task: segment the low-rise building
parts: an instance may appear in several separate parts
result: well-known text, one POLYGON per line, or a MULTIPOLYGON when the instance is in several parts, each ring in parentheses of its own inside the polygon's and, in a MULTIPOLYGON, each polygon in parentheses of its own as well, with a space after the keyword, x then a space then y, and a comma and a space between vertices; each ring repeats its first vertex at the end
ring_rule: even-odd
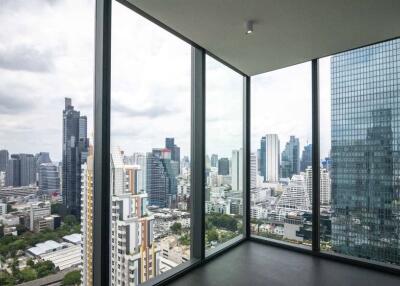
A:
POLYGON ((47 228, 54 229, 54 219, 48 218, 46 217, 50 217, 51 211, 51 207, 50 202, 46 201, 47 202, 40 202, 32 203, 30 207, 30 225, 29 229, 32 231, 38 232, 43 230, 47 228))

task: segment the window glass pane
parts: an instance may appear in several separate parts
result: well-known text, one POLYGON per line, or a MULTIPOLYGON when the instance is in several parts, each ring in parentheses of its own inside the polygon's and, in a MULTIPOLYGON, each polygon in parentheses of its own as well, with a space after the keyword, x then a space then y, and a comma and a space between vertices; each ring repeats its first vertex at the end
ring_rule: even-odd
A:
MULTIPOLYGON (((0 208, 0 285, 14 285, 42 278, 58 283, 66 275, 75 283, 80 283, 80 276, 91 269, 91 250, 90 240, 86 240, 92 230, 90 221, 91 207, 86 212, 86 194, 93 192, 90 173, 93 160, 93 78, 94 56, 94 1, 25 1, 5 0, 0 3, 0 208), (81 239, 85 241, 86 245, 81 245, 81 239)), ((32 281, 33 285, 39 285, 39 281, 32 281)))
POLYGON ((321 184, 321 198, 326 197, 325 201, 321 206, 321 249, 327 251, 400 266, 400 191, 399 179, 400 169, 399 130, 400 90, 399 86, 400 62, 400 40, 396 39, 331 56, 320 60, 321 112, 321 163, 327 174, 326 185, 321 184))
POLYGON ((312 137, 311 62, 294 66, 252 77, 251 104, 251 183, 251 209, 251 231, 254 235, 296 244, 311 245, 312 223, 311 205, 312 201, 312 137))
POLYGON ((191 55, 191 47, 187 44, 114 0, 112 10, 112 49, 111 132, 111 182, 110 191, 112 196, 111 245, 111 273, 112 285, 137 285, 165 272, 190 259, 190 165, 191 55))
POLYGON ((243 77, 239 74, 210 57, 206 55, 206 187, 205 192, 206 229, 205 238, 207 251, 218 249, 221 244, 239 236, 243 233, 243 145, 242 132, 243 118, 243 77))

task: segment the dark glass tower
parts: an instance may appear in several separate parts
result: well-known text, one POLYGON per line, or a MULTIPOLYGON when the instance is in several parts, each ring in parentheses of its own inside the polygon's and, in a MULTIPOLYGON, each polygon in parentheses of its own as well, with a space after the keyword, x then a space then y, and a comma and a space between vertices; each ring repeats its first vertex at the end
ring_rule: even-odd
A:
POLYGON ((295 174, 299 174, 300 168, 300 163, 299 159, 300 147, 299 139, 294 136, 290 136, 290 140, 286 144, 284 151, 282 152, 281 167, 281 177, 286 178, 290 178, 295 174))
POLYGON ((36 166, 36 162, 35 157, 31 154, 12 154, 10 159, 8 163, 6 174, 6 185, 15 187, 19 186, 23 186, 34 185, 36 182, 36 172, 35 174, 36 166))
POLYGON ((176 173, 179 174, 180 174, 180 147, 177 146, 174 142, 174 138, 166 138, 165 141, 165 148, 169 149, 171 152, 171 160, 175 162, 175 163, 172 165, 177 166, 173 168, 176 169, 176 173))
POLYGON ((165 207, 170 208, 176 208, 177 198, 177 186, 176 173, 171 162, 171 153, 169 149, 155 148, 151 153, 147 153, 146 160, 146 183, 149 200, 149 204, 163 208, 165 207))
POLYGON ((7 168, 7 166, 9 158, 9 152, 6 150, 0 150, 0 172, 6 172, 7 168))
POLYGON ((332 220, 332 246, 334 251, 344 254, 400 265, 400 207, 399 192, 400 158, 399 154, 400 122, 400 40, 393 40, 333 56, 331 60, 332 144, 332 194, 334 214, 332 220))
POLYGON ((211 157, 211 167, 216 167, 214 168, 218 167, 218 155, 216 154, 212 154, 211 157))
POLYGON ((266 180, 266 138, 264 135, 261 139, 260 144, 260 168, 260 177, 261 175, 264 179, 265 182, 266 180))
POLYGON ((229 175, 229 159, 227 158, 220 158, 218 161, 218 175, 229 175))
POLYGON ((309 145, 304 146, 304 151, 303 149, 300 163, 300 171, 304 173, 307 168, 307 167, 312 166, 312 144, 307 144, 309 145))
POLYGON ((70 98, 65 98, 65 108, 63 112, 63 146, 62 177, 62 193, 64 205, 68 208, 69 212, 79 218, 80 216, 81 190, 81 165, 85 162, 89 143, 86 133, 87 127, 87 121, 85 116, 80 116, 80 111, 75 111, 70 98))
POLYGON ((20 165, 21 167, 21 162, 18 157, 15 157, 15 155, 11 155, 11 157, 8 162, 7 166, 6 177, 6 186, 10 186, 15 187, 21 186, 21 170, 20 165))

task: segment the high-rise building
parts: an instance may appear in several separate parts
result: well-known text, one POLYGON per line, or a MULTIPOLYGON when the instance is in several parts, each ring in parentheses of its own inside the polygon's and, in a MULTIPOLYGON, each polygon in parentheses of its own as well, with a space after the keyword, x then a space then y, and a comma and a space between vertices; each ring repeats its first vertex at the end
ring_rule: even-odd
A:
POLYGON ((257 161, 257 157, 255 153, 250 153, 250 188, 253 189, 257 187, 257 177, 258 173, 257 172, 258 168, 257 161))
POLYGON ((5 186, 11 186, 16 187, 21 186, 21 180, 20 161, 19 159, 15 157, 11 157, 8 162, 7 164, 6 177, 5 182, 5 186))
POLYGON ((329 172, 324 168, 321 168, 320 171, 320 201, 322 205, 330 205, 331 203, 331 181, 329 172))
POLYGON ((241 150, 233 150, 232 153, 231 163, 232 162, 231 172, 232 184, 231 182, 232 190, 235 191, 242 191, 243 189, 243 149, 239 149, 241 150))
POLYGON ((261 138, 261 146, 260 151, 262 157, 260 160, 262 165, 261 168, 261 174, 264 178, 264 181, 275 182, 279 180, 280 156, 280 142, 277 134, 267 134, 261 138))
POLYGON ((48 152, 40 152, 36 154, 35 155, 35 161, 36 165, 35 166, 35 170, 36 180, 39 181, 39 166, 44 163, 52 163, 50 156, 48 152))
POLYGON ((9 158, 9 154, 8 150, 0 150, 0 172, 6 172, 7 168, 7 166, 9 158))
POLYGON ((312 144, 307 144, 309 145, 305 145, 303 150, 302 153, 300 164, 300 171, 304 173, 307 168, 307 167, 312 166, 312 144))
POLYGON ((332 159, 329 157, 325 157, 324 161, 323 159, 321 163, 321 164, 323 168, 324 168, 329 172, 331 171, 332 165, 332 159))
POLYGON ((36 164, 34 156, 31 154, 12 154, 9 160, 7 165, 6 178, 6 186, 28 186, 36 183, 35 166, 36 164))
POLYGON ((112 151, 111 162, 112 213, 111 226, 111 285, 115 286, 126 285, 137 285, 146 281, 154 277, 160 273, 159 258, 159 253, 154 242, 153 231, 154 218, 147 211, 147 194, 139 192, 135 183, 137 180, 137 173, 133 171, 138 168, 131 165, 127 166, 123 163, 122 152, 117 148, 112 151))
POLYGON ((266 178, 266 138, 267 137, 263 136, 260 141, 259 158, 260 163, 259 168, 260 175, 263 179, 265 182, 266 178))
POLYGON ((295 174, 299 174, 300 168, 300 163, 299 159, 300 147, 299 139, 294 136, 290 136, 290 140, 286 143, 284 151, 282 152, 281 165, 281 177, 284 178, 290 178, 295 174))
POLYGON ((216 154, 212 154, 211 157, 211 167, 217 168, 218 166, 218 155, 216 154))
MULTIPOLYGON (((321 205, 329 205, 331 202, 331 181, 329 172, 324 168, 320 168, 320 201, 321 205)), ((312 183, 312 179, 313 175, 311 166, 308 166, 304 172, 305 180, 306 187, 310 202, 312 202, 312 190, 313 188, 312 183)))
POLYGON ((165 148, 169 149, 171 152, 171 161, 177 162, 172 165, 175 165, 174 169, 177 171, 177 174, 180 174, 180 147, 177 146, 174 141, 174 138, 166 138, 165 141, 165 148))
POLYGON ((20 160, 21 176, 21 186, 26 186, 37 183, 36 182, 36 173, 35 175, 36 164, 34 156, 31 154, 18 154, 19 160, 20 160))
POLYGON ((58 192, 60 192, 60 179, 58 169, 53 163, 43 163, 41 164, 40 164, 38 172, 39 176, 39 181, 38 179, 39 185, 39 190, 46 193, 50 194, 58 192))
POLYGON ((146 164, 146 187, 150 205, 161 207, 175 208, 177 201, 177 187, 176 172, 171 163, 171 150, 164 148, 154 148, 151 153, 147 153, 146 164))
POLYGON ((218 175, 222 175, 226 176, 229 175, 229 159, 227 158, 220 158, 218 161, 218 175))
POLYGON ((82 251, 82 258, 81 279, 83 286, 93 286, 93 147, 90 145, 88 153, 87 161, 82 167, 82 174, 81 197, 82 206, 81 213, 81 223, 82 245, 81 243, 82 251))
POLYGON ((62 165, 62 193, 64 205, 68 208, 69 212, 77 217, 80 217, 81 193, 81 165, 86 161, 88 146, 89 144, 86 132, 86 128, 87 120, 85 116, 80 116, 80 112, 73 108, 71 98, 65 98, 65 108, 63 112, 63 143, 62 152, 63 156, 62 165))
POLYGON ((399 81, 397 76, 400 69, 400 57, 393 56, 400 53, 400 40, 396 39, 336 55, 331 58, 331 110, 332 126, 331 151, 332 167, 331 171, 332 187, 332 205, 334 213, 332 220, 332 249, 338 253, 371 259, 379 261, 400 264, 400 222, 399 218, 400 208, 398 203, 400 195, 400 165, 399 144, 400 128, 399 81))

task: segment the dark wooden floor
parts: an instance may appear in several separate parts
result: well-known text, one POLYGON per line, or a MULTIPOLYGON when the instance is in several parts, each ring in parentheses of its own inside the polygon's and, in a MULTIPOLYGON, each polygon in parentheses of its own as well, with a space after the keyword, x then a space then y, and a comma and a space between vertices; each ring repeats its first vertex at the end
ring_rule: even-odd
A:
POLYGON ((312 256, 254 242, 246 242, 204 265, 194 270, 170 284, 172 286, 228 286, 245 285, 254 286, 258 285, 275 286, 336 286, 349 285, 353 286, 357 285, 364 286, 400 286, 400 276, 393 275, 379 272, 312 256))

